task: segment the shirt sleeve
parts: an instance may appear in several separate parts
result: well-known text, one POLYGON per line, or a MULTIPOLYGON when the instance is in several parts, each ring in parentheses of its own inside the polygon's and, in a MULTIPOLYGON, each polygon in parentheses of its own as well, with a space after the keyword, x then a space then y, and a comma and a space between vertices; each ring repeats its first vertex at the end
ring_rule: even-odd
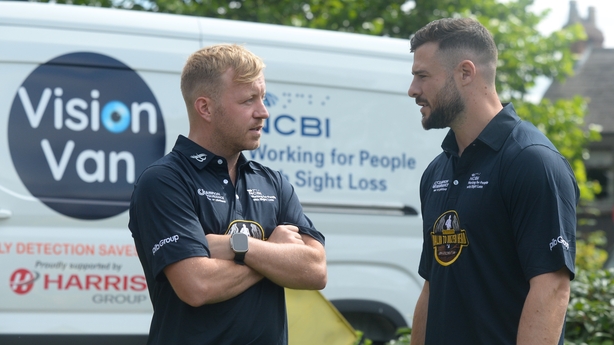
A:
POLYGON ((579 196, 579 191, 571 168, 566 160, 557 152, 543 145, 533 145, 522 150, 508 167, 507 172, 502 179, 504 198, 508 208, 513 226, 518 255, 527 281, 538 275, 555 271, 565 266, 570 270, 572 280, 575 273, 576 207, 579 196))
POLYGON ((325 237, 315 227, 312 222, 304 213, 298 197, 293 186, 281 173, 277 172, 277 177, 279 181, 281 189, 281 196, 280 200, 281 204, 281 212, 279 222, 281 224, 296 225, 299 229, 299 233, 311 236, 323 245, 325 244, 325 237))
POLYGON ((153 277, 160 279, 160 274, 166 266, 189 257, 202 256, 209 256, 208 244, 203 230, 197 217, 187 182, 182 180, 178 173, 167 167, 161 166, 154 166, 147 169, 138 180, 134 190, 131 203, 129 227, 133 233, 136 245, 141 247, 145 259, 153 277))

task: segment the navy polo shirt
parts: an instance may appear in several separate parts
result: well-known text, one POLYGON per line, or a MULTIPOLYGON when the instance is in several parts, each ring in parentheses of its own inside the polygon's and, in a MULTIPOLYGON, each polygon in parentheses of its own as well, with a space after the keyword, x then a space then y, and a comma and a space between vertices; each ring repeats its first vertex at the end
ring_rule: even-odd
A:
POLYGON ((426 340, 426 344, 515 344, 521 312, 529 289, 529 280, 538 275, 567 267, 574 277, 576 206, 579 194, 573 171, 566 160, 543 134, 531 124, 519 119, 512 105, 508 104, 491 121, 472 144, 467 147, 459 158, 455 134, 450 130, 442 145, 443 151, 428 167, 423 175, 420 188, 423 217, 424 244, 419 270, 420 275, 429 282, 430 289, 426 340))
POLYGON ((255 238, 267 239, 278 224, 292 224, 298 226, 301 233, 309 235, 324 244, 324 238, 305 215, 293 187, 281 174, 253 161, 249 161, 241 154, 237 167, 236 185, 232 184, 225 159, 211 153, 185 137, 180 136, 171 152, 147 168, 138 179, 132 196, 129 225, 146 278, 154 310, 148 344, 215 344, 287 344, 287 328, 284 289, 265 278, 241 294, 227 301, 194 308, 179 299, 162 271, 167 265, 191 257, 210 255, 205 234, 226 234, 239 226, 255 238))

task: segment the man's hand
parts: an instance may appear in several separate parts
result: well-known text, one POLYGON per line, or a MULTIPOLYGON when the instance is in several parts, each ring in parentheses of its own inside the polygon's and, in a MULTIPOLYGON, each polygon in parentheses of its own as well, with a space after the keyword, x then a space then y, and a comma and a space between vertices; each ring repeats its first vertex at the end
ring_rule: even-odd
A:
POLYGON ((315 239, 306 234, 300 234, 297 226, 291 225, 278 225, 273 231, 267 241, 260 241, 250 238, 250 248, 245 257, 246 264, 273 282, 284 287, 296 289, 309 289, 318 290, 324 288, 327 280, 326 257, 323 245, 315 239))
POLYGON ((278 225, 273 231, 271 235, 268 239, 268 242, 277 243, 281 244, 285 243, 304 244, 302 237, 299 233, 298 227, 291 225, 278 225))

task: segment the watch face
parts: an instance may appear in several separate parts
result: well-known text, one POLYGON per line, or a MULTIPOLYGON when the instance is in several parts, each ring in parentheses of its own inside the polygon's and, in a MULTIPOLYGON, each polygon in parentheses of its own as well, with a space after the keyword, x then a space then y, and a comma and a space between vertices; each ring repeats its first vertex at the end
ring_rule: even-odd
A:
POLYGON ((232 247, 233 251, 238 252, 246 252, 248 249, 248 237, 246 234, 240 233, 236 233, 238 234, 233 234, 231 238, 232 242, 232 247))

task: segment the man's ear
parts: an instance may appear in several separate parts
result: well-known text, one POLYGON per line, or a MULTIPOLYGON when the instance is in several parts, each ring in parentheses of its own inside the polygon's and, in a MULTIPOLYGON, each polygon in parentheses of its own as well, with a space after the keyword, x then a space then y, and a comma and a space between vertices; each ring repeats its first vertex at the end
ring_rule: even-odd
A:
POLYGON ((193 106, 195 111, 197 115, 205 120, 205 121, 210 122, 212 117, 212 113, 213 99, 203 96, 197 98, 194 102, 193 106))
POLYGON ((466 85, 472 82, 475 78, 477 73, 477 69, 474 63, 470 60, 463 60, 458 66, 458 70, 460 73, 461 78, 460 81, 461 85, 466 85))

